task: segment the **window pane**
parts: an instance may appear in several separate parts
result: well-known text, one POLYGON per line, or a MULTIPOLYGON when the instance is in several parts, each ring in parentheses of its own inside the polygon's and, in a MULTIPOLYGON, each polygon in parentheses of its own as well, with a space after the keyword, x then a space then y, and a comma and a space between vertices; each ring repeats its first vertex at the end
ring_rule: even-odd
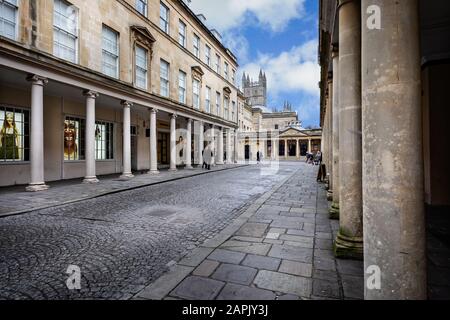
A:
POLYGON ((160 27, 164 32, 168 33, 169 31, 169 23, 168 25, 169 17, 169 11, 167 7, 163 4, 161 2, 160 7, 160 27))
POLYGON ((160 64, 160 94, 163 96, 168 97, 169 95, 169 64, 165 61, 161 59, 160 64))
POLYGON ((136 7, 137 11, 141 13, 142 15, 147 16, 147 0, 136 0, 136 7))
POLYGON ((103 30, 102 37, 103 35, 102 43, 103 73, 114 78, 118 78, 118 71, 119 63, 118 50, 119 52, 118 43, 118 34, 110 28, 103 26, 103 30))
POLYGON ((29 161, 29 111, 27 110, 11 107, 0 106, 0 162, 21 161, 29 161))
POLYGON ((66 117, 64 124, 64 160, 69 161, 80 160, 84 159, 84 120, 79 118, 70 117, 66 117))
POLYGON ((140 88, 147 89, 147 54, 147 50, 139 46, 136 46, 136 85, 140 88))
POLYGON ((55 0, 54 5, 53 25, 54 27, 54 45, 53 52, 55 56, 69 61, 75 63, 77 59, 77 51, 78 29, 77 22, 78 24, 78 12, 76 8, 68 3, 61 0, 55 0))

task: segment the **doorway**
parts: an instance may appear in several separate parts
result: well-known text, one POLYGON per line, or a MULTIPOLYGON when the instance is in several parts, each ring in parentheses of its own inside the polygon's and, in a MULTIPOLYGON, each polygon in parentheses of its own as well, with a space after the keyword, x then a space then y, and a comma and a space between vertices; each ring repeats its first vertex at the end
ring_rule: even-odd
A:
POLYGON ((168 165, 169 163, 169 152, 168 154, 169 148, 169 134, 164 132, 159 132, 158 135, 158 144, 157 142, 158 148, 158 163, 164 165, 168 165))

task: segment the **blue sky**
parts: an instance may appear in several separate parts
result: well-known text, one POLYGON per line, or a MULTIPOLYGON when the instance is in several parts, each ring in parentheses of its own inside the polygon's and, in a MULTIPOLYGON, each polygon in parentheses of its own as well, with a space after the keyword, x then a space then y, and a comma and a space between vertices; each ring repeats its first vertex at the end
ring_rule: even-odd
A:
POLYGON ((290 101, 305 126, 319 126, 319 92, 318 83, 320 79, 320 70, 317 60, 318 32, 318 0, 225 0, 221 1, 201 0, 192 0, 191 7, 195 13, 203 13, 207 19, 207 23, 210 28, 215 28, 222 34, 224 44, 232 50, 238 58, 240 67, 238 74, 240 80, 244 71, 256 80, 258 76, 260 67, 265 70, 268 82, 268 108, 276 107, 281 108, 285 100, 290 101))

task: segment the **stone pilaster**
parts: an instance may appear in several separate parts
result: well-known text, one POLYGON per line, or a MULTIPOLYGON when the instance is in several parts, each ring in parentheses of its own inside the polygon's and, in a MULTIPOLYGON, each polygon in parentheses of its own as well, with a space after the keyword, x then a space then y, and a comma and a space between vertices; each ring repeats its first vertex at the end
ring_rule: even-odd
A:
MULTIPOLYGON (((400 299, 427 299, 425 222, 424 205, 424 168, 422 150, 421 71, 420 58, 418 0, 379 0, 375 2, 377 8, 373 6, 373 1, 362 0, 363 21, 362 36, 362 62, 364 71, 362 77, 363 121, 364 251, 364 261, 366 270, 369 266, 379 266, 381 273, 381 288, 372 290, 365 288, 365 298, 393 300, 400 299), (376 10, 380 11, 381 22, 380 29, 376 28, 376 10)), ((365 274, 367 280, 370 275, 365 274)))

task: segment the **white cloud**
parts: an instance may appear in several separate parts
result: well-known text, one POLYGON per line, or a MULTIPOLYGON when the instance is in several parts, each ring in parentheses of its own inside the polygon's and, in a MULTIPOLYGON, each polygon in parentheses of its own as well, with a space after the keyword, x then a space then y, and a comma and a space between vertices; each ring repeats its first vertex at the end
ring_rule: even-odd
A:
POLYGON ((249 73, 256 81, 260 70, 261 69, 265 70, 269 94, 276 96, 281 93, 285 93, 300 92, 315 96, 319 96, 319 91, 318 84, 320 80, 320 68, 317 62, 317 40, 312 40, 298 47, 294 47, 288 51, 282 52, 278 55, 274 56, 267 54, 260 54, 256 60, 240 67, 240 78, 243 72, 249 73))
POLYGON ((219 32, 225 32, 231 29, 240 27, 254 22, 254 20, 261 25, 268 28, 274 32, 278 32, 282 31, 292 19, 301 18, 305 13, 304 4, 305 0, 230 0, 220 1, 219 6, 217 1, 205 0, 192 0, 191 7, 196 14, 204 14, 207 19, 208 25, 219 30, 219 32))

